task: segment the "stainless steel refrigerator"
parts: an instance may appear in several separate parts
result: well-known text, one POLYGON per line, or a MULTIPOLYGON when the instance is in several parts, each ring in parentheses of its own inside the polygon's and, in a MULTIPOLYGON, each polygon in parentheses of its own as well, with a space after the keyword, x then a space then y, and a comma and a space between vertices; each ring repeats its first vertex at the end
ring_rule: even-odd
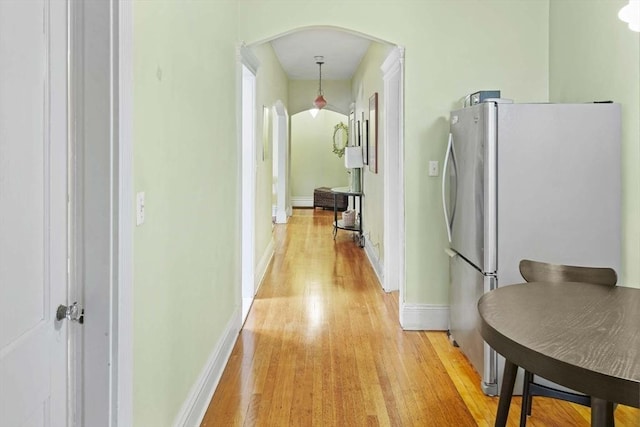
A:
POLYGON ((442 188, 444 210, 450 246, 446 251, 450 257, 450 336, 471 362, 481 377, 483 391, 491 396, 499 394, 503 361, 482 339, 479 332, 478 300, 482 294, 497 287, 524 282, 518 271, 519 261, 524 258, 561 264, 611 267, 620 272, 621 231, 621 190, 620 105, 610 103, 578 104, 514 104, 498 100, 486 102, 452 112, 450 118, 450 138, 444 164, 442 188))

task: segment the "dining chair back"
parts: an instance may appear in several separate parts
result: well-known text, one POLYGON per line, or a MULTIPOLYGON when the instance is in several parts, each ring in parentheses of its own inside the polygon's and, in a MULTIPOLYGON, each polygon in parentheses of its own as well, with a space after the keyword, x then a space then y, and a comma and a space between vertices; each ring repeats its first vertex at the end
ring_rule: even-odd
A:
MULTIPOLYGON (((596 284, 608 286, 615 286, 617 282, 617 275, 614 269, 594 267, 560 265, 524 259, 519 262, 520 273, 527 282, 579 282, 596 284)), ((591 406, 591 396, 560 390, 535 382, 533 373, 525 369, 523 388, 520 427, 525 427, 527 419, 531 414, 533 396, 545 396, 580 404, 586 406, 591 406)))
POLYGON ((522 277, 528 282, 580 282, 598 284, 610 286, 615 286, 617 282, 617 275, 614 269, 606 268, 559 265, 525 259, 520 262, 519 267, 522 277))

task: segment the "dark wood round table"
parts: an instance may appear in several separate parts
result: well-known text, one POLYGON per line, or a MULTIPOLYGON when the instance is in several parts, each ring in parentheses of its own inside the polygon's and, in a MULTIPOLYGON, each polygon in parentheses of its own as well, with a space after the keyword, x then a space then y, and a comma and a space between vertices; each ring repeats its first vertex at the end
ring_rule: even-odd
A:
POLYGON ((482 296, 478 304, 481 321, 481 334, 488 344, 506 358, 499 405, 495 426, 502 426, 506 423, 518 365, 546 379, 592 396, 592 426, 607 426, 613 424, 613 402, 640 408, 640 289, 568 282, 564 283, 533 282, 498 288, 482 296))

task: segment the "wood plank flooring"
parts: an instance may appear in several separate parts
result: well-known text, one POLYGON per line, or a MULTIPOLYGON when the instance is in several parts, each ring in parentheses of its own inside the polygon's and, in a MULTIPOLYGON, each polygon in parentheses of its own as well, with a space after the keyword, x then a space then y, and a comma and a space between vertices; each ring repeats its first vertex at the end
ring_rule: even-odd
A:
MULTIPOLYGON (((339 230, 335 243, 332 237, 333 212, 307 209, 296 209, 288 224, 275 227, 276 252, 203 421, 203 426, 493 426, 498 398, 486 397, 479 388, 480 378, 457 348, 450 345, 444 332, 410 332, 401 330, 398 320, 398 293, 384 293, 362 250, 352 241, 350 233, 339 230)), ((589 426, 589 408, 545 398, 534 398, 534 410, 527 426, 589 426)), ((619 406, 616 412, 616 426, 640 426, 640 410, 619 406)), ((519 425, 520 397, 514 397, 508 426, 519 425)))

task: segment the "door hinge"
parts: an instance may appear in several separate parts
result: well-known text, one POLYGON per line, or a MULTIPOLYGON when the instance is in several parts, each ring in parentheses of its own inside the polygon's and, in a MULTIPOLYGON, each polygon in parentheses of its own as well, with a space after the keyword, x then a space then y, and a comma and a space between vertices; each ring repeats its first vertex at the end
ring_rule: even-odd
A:
POLYGON ((75 321, 83 325, 84 319, 84 309, 80 308, 76 302, 75 302, 69 306, 59 305, 56 312, 56 318, 59 322, 65 319, 69 319, 71 321, 75 321))

